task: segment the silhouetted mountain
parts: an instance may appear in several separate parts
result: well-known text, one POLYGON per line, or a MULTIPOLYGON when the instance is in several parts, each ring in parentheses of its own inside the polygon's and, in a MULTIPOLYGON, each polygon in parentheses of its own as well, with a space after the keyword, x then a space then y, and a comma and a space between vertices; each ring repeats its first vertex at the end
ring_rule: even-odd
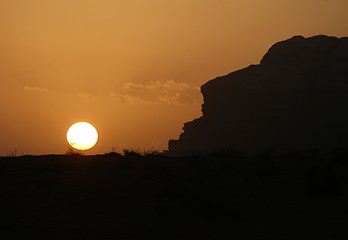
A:
POLYGON ((220 149, 234 148, 251 153, 271 149, 277 152, 285 152, 306 149, 328 149, 348 146, 348 126, 348 38, 338 38, 321 35, 308 38, 297 36, 285 41, 279 42, 272 46, 262 59, 260 65, 253 65, 222 77, 218 77, 208 82, 201 87, 201 91, 204 97, 204 103, 202 107, 203 116, 185 124, 179 140, 169 140, 169 154, 175 155, 200 154, 220 149))

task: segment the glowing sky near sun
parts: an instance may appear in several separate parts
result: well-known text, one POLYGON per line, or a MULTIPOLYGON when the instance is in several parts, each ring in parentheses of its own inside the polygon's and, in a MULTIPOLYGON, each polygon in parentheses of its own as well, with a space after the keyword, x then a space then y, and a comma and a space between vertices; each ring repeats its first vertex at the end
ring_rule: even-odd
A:
POLYGON ((143 149, 165 149, 168 140, 179 136, 183 123, 200 116, 202 100, 198 87, 213 78, 252 64, 257 64, 262 56, 273 43, 297 35, 311 36, 319 34, 348 36, 348 0, 247 0, 132 0, 0 0, 0 112, 0 155, 5 155, 16 149, 19 154, 65 153, 68 147, 65 138, 66 129, 75 122, 84 121, 90 122, 98 129, 99 137, 98 143, 89 153, 102 153, 116 149, 128 148, 143 149))

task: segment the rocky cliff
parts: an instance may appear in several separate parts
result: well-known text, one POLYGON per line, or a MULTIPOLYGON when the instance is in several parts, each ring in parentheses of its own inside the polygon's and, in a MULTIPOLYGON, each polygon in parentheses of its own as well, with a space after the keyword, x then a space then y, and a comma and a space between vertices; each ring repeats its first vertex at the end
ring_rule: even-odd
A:
POLYGON ((338 147, 348 147, 348 38, 339 38, 320 35, 308 38, 297 36, 273 45, 262 59, 259 65, 253 65, 222 77, 218 77, 205 83, 201 88, 204 99, 202 107, 203 116, 190 122, 184 124, 183 132, 178 140, 169 140, 169 154, 174 155, 202 154, 220 149, 232 147, 249 153, 253 153, 268 149, 278 152, 284 152, 302 150, 311 148, 324 149, 330 149, 338 147))

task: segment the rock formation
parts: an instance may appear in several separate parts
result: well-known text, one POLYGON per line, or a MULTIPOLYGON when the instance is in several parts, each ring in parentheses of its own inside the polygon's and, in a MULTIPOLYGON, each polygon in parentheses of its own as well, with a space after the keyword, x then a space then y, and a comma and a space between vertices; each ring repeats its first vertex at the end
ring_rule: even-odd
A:
POLYGON ((348 147, 348 38, 339 38, 320 35, 308 38, 297 36, 285 41, 279 42, 272 46, 262 59, 259 65, 253 65, 222 77, 218 77, 206 83, 200 88, 205 100, 202 106, 203 116, 192 121, 184 124, 183 132, 178 140, 170 140, 168 154, 173 155, 179 155, 202 154, 216 150, 232 147, 248 153, 253 153, 268 149, 283 153, 313 148, 322 149, 330 149, 338 147, 348 147))

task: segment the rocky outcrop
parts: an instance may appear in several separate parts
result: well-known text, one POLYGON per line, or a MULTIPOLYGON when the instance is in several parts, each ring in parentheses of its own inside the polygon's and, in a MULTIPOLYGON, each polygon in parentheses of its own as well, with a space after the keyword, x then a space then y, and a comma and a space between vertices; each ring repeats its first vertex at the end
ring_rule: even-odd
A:
POLYGON ((297 36, 285 41, 279 42, 272 46, 262 59, 259 65, 253 65, 222 77, 218 77, 204 84, 201 89, 204 99, 202 107, 203 116, 190 122, 184 124, 183 132, 178 140, 170 140, 168 154, 175 155, 202 154, 219 149, 232 147, 250 153, 270 149, 277 152, 284 152, 302 150, 311 148, 328 149, 339 147, 348 147, 348 38, 342 38, 330 37, 321 35, 308 38, 297 36))

